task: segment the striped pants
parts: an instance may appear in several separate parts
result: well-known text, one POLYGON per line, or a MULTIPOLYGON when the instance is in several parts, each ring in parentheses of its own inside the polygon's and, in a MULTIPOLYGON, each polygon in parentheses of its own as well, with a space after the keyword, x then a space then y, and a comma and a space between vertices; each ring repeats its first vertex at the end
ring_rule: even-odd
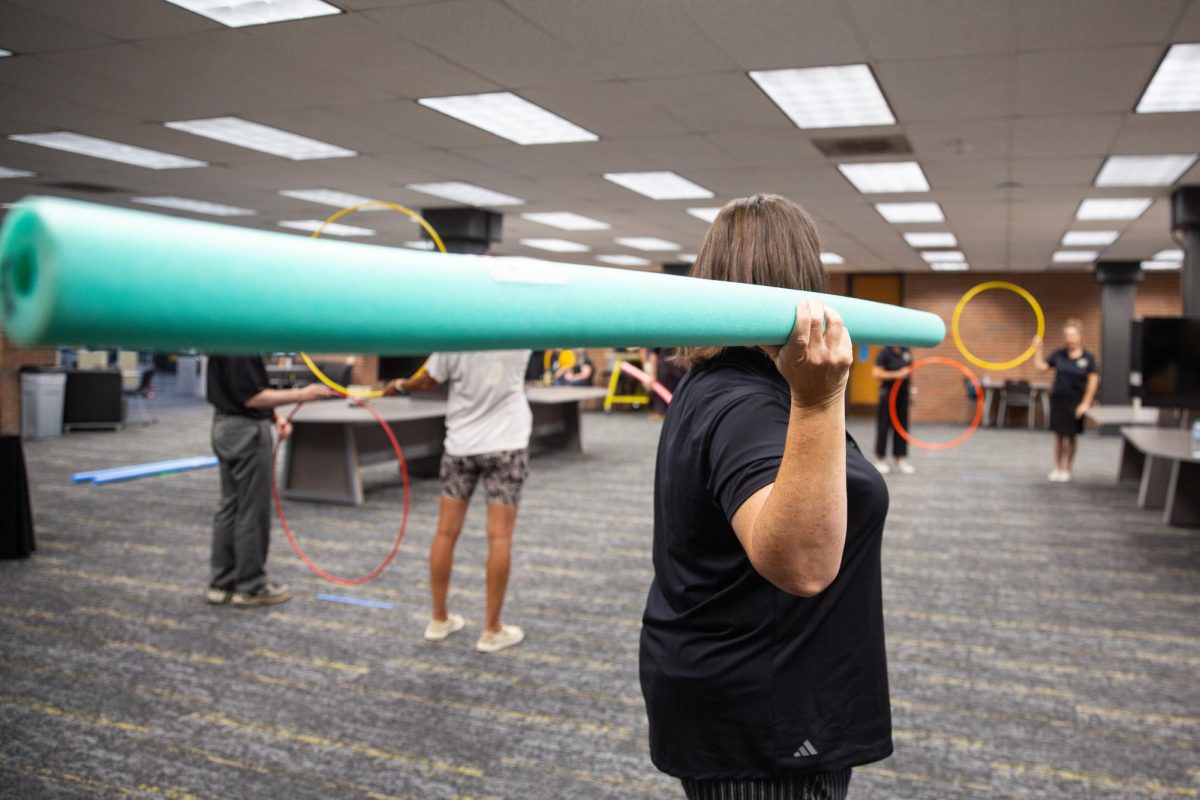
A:
POLYGON ((834 772, 821 772, 766 779, 731 779, 701 780, 681 779, 687 800, 846 800, 852 770, 848 768, 834 772))

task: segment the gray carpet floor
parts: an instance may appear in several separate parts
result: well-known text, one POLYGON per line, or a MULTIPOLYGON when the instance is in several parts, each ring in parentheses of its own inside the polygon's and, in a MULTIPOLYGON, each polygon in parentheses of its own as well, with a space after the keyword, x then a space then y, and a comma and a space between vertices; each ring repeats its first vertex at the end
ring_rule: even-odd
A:
MULTIPOLYGON (((484 551, 481 508, 471 513, 460 547, 450 605, 469 619, 467 631, 435 646, 420 639, 427 610, 426 552, 436 519, 437 483, 415 480, 408 533, 398 559, 380 579, 358 588, 327 584, 303 567, 276 526, 270 570, 297 591, 293 602, 269 609, 238 610, 204 604, 209 520, 217 498, 217 473, 207 470, 102 487, 69 485, 71 471, 208 453, 208 410, 196 402, 164 396, 154 403, 158 424, 26 443, 38 532, 39 552, 29 561, 0 563, 0 796, 27 798, 530 798, 682 798, 677 783, 657 773, 649 762, 636 667, 639 618, 650 574, 651 482, 658 425, 639 413, 585 414, 585 454, 536 456, 518 524, 507 619, 527 628, 527 643, 494 657, 472 651, 482 618, 484 551), (393 603, 394 609, 361 607, 317 599, 319 592, 393 603)), ((1047 484, 1049 437, 1041 432, 983 430, 956 450, 915 455, 915 476, 888 476, 892 498, 884 548, 885 595, 897 754, 854 773, 851 798, 1184 798, 1200 796, 1200 531, 1170 528, 1136 506, 1136 487, 1114 484, 1119 442, 1091 435, 1083 439, 1076 483, 1047 484)), ((400 518, 401 492, 392 467, 371 467, 367 505, 352 509, 289 502, 287 512, 309 554, 335 574, 362 574, 386 554, 400 518)), ((919 433, 948 439, 955 429, 926 426, 919 433)), ((872 439, 864 420, 851 426, 867 448, 872 439)))

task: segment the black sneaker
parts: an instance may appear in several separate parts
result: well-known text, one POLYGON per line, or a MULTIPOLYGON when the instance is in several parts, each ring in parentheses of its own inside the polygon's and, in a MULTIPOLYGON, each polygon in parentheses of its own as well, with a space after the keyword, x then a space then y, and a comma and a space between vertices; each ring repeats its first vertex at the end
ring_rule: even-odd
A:
POLYGON ((284 584, 269 582, 252 593, 236 592, 232 594, 231 603, 234 607, 244 608, 279 604, 292 599, 292 591, 284 584))

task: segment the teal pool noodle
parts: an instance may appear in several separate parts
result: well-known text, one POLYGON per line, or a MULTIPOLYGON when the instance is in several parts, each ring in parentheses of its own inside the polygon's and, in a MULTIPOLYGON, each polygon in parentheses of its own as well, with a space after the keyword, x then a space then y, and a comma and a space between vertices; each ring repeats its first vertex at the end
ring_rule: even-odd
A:
POLYGON ((34 197, 20 201, 8 214, 0 231, 0 306, 5 336, 24 346, 64 344, 232 352, 310 351, 402 354, 516 348, 778 344, 785 341, 793 326, 796 302, 806 296, 818 297, 840 312, 855 342, 931 347, 943 341, 946 325, 934 314, 856 299, 767 287, 545 261, 431 253, 243 228, 57 198, 34 197))

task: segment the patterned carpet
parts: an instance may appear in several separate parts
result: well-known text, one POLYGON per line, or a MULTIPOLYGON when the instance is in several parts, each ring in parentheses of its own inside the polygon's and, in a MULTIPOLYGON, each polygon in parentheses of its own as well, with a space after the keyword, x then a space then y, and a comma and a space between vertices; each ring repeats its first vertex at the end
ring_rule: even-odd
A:
MULTIPOLYGON (((294 587, 297 599, 272 609, 213 608, 201 600, 217 481, 212 469, 103 487, 69 485, 71 471, 208 453, 208 410, 193 401, 164 397, 155 403, 159 424, 27 443, 40 549, 32 561, 0 563, 0 789, 2 797, 542 799, 683 797, 677 784, 652 768, 635 668, 639 618, 649 578, 650 498, 657 425, 641 414, 585 415, 585 455, 536 456, 518 526, 507 620, 526 627, 528 642, 497 657, 474 653, 483 608, 483 514, 473 511, 460 548, 451 607, 468 617, 469 629, 439 646, 422 642, 427 586, 424 556, 435 522, 437 486, 415 481, 408 537, 395 564, 371 585, 346 588, 324 583, 300 564, 276 526, 271 572, 294 587), (317 592, 395 603, 393 611, 318 600, 317 592)), ((1163 527, 1157 514, 1136 509, 1136 487, 1114 485, 1118 442, 1086 437, 1075 484, 1048 484, 1046 434, 984 430, 952 452, 916 455, 916 476, 889 476, 892 502, 883 555, 897 753, 890 760, 855 771, 851 798, 1200 798, 1200 531, 1163 527)), ((390 467, 371 467, 367 506, 357 509, 288 503, 292 523, 317 561, 339 575, 361 574, 385 555, 399 519, 400 490, 390 467)), ((951 429, 926 428, 927 438, 954 435, 951 429)), ((851 428, 870 447, 866 424, 851 428)))

